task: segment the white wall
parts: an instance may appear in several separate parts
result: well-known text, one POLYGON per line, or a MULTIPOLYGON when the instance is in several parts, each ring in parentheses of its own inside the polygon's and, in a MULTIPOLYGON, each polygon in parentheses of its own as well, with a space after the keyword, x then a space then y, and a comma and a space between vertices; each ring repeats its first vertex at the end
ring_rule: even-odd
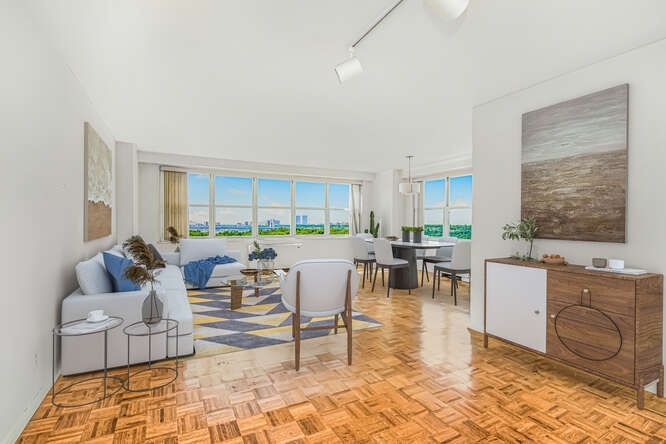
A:
POLYGON ((624 258, 628 266, 641 267, 660 274, 666 272, 666 206, 663 196, 666 185, 666 126, 663 121, 666 108, 666 39, 658 42, 547 81, 476 107, 473 114, 474 210, 473 216, 474 238, 472 250, 472 265, 473 279, 471 309, 471 327, 476 330, 483 330, 483 259, 507 256, 516 251, 516 244, 500 239, 502 224, 518 220, 520 216, 521 182, 521 115, 526 112, 624 83, 629 83, 629 115, 627 240, 625 244, 546 240, 536 240, 536 255, 544 253, 560 253, 572 263, 591 264, 591 257, 624 258))
POLYGON ((115 151, 116 167, 117 176, 123 179, 116 181, 116 218, 117 236, 121 241, 130 237, 136 233, 138 229, 138 189, 139 185, 138 180, 138 169, 137 148, 135 144, 124 142, 117 142, 115 151))
POLYGON ((113 243, 113 236, 84 244, 83 238, 84 214, 84 178, 83 135, 84 121, 89 121, 113 151, 114 145, 113 137, 93 109, 80 84, 38 31, 18 1, 8 2, 0 3, 0 53, 3 59, 0 74, 0 161, 3 170, 0 176, 1 230, 3 237, 0 271, 3 288, 0 315, 0 442, 13 442, 50 388, 51 382, 51 329, 60 320, 60 302, 75 286, 74 264, 78 261, 113 243))
POLYGON ((403 223, 405 203, 402 201, 406 199, 398 193, 398 189, 401 174, 399 170, 388 170, 376 174, 376 178, 373 189, 373 205, 371 209, 374 209, 375 217, 375 222, 380 221, 380 237, 391 235, 400 236, 400 228, 403 223))

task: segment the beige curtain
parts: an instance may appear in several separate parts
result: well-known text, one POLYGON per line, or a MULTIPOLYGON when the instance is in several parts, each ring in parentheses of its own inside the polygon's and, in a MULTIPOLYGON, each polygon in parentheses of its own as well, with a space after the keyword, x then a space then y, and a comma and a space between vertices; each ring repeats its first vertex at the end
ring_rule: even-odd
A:
POLYGON ((188 237, 188 228, 187 221, 188 217, 187 206, 187 173, 170 171, 163 171, 164 191, 164 220, 163 233, 164 239, 170 239, 166 228, 173 226, 181 236, 188 237))
POLYGON ((351 226, 351 230, 350 234, 354 235, 361 232, 361 218, 362 208, 361 185, 359 184, 351 184, 351 217, 352 221, 351 226))

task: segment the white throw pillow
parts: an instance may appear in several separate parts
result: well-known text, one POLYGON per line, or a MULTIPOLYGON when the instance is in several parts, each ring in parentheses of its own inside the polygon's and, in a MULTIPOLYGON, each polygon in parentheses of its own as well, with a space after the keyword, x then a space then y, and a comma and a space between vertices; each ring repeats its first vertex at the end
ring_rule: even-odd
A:
POLYGON ((99 253, 91 259, 84 261, 78 263, 75 268, 76 275, 79 286, 83 294, 87 295, 94 294, 109 293, 113 292, 112 284, 104 265, 102 253, 99 253))
POLYGON ((183 266, 190 262, 200 260, 219 255, 224 257, 226 250, 226 239, 221 239, 214 238, 210 239, 180 239, 180 265, 183 266))

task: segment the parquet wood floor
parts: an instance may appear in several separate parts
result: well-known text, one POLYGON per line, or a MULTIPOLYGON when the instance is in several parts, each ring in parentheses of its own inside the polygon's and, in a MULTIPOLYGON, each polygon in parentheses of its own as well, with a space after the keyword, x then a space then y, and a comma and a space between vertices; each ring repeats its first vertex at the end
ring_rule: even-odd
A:
MULTIPOLYGON (((490 349, 483 349, 481 337, 467 331, 469 292, 465 285, 459 291, 459 308, 452 305, 445 283, 434 302, 427 287, 408 295, 406 291, 395 290, 387 300, 382 289, 361 291, 353 306, 383 323, 384 327, 354 332, 353 347, 354 365, 346 366, 345 333, 303 342, 301 372, 294 372, 292 344, 183 361, 178 382, 148 394, 122 392, 93 406, 67 409, 54 407, 47 396, 18 440, 22 443, 200 443, 219 442, 244 443, 485 442, 585 443, 590 442, 666 442, 666 401, 648 394, 644 411, 635 408, 634 392, 511 346, 491 340, 490 349)), ((97 388, 84 386, 74 397, 92 394, 97 388)), ((159 383, 159 374, 142 382, 147 385, 159 383)))

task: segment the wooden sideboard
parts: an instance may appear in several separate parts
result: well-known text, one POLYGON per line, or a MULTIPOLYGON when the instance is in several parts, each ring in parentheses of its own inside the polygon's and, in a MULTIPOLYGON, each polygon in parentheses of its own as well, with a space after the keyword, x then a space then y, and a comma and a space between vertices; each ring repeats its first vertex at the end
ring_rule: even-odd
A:
POLYGON ((664 391, 663 342, 663 276, 656 274, 632 275, 591 271, 577 265, 553 265, 527 262, 511 259, 488 259, 485 263, 484 346, 488 347, 488 337, 496 338, 543 354, 559 361, 637 390, 637 406, 643 409, 645 385, 657 381, 657 395, 663 397, 664 391))

